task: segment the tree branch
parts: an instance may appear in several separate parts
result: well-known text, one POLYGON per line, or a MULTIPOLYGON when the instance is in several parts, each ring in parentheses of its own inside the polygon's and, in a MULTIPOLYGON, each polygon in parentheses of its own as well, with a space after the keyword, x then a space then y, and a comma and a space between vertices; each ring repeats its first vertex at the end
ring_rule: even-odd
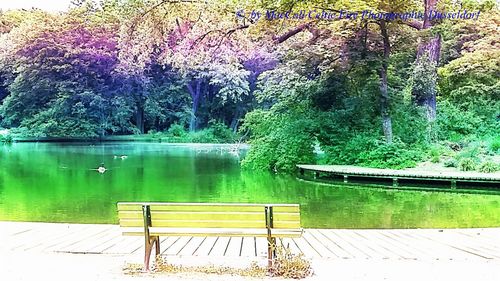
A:
POLYGON ((273 41, 278 44, 283 42, 287 40, 291 37, 307 29, 308 30, 310 29, 311 25, 310 21, 309 23, 306 23, 299 25, 296 27, 283 34, 280 36, 273 36, 273 41))

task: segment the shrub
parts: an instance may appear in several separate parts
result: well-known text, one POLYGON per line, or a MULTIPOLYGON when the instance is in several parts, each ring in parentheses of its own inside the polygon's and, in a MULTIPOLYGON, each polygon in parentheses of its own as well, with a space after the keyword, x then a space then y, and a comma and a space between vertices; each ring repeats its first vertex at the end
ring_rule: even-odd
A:
POLYGON ((12 143, 13 141, 13 137, 9 134, 5 134, 7 135, 0 135, 0 142, 5 143, 3 144, 12 143))
POLYGON ((234 142, 236 138, 236 134, 229 128, 228 128, 224 123, 216 121, 216 122, 211 121, 213 122, 209 122, 209 128, 212 129, 213 136, 217 139, 219 143, 229 143, 234 142))
POLYGON ((492 173, 500 170, 500 168, 498 164, 494 162, 490 161, 485 161, 478 167, 478 171, 480 172, 487 173, 492 173))
POLYGON ((497 138, 492 139, 489 144, 489 151, 493 153, 493 154, 500 153, 500 137, 495 137, 497 138))
POLYGON ((433 163, 439 163, 440 161, 440 155, 441 153, 439 148, 434 146, 435 147, 431 147, 429 151, 430 161, 433 163))
POLYGON ((476 170, 476 161, 472 158, 464 158, 460 160, 459 165, 459 169, 462 171, 472 171, 476 170))
POLYGON ((258 111, 247 114, 243 128, 249 128, 252 132, 251 147, 242 162, 242 167, 255 170, 270 170, 276 172, 292 172, 296 170, 296 164, 303 163, 314 163, 315 159, 314 148, 315 143, 314 128, 315 124, 313 120, 304 117, 299 115, 289 115, 277 118, 269 118, 268 112, 258 111))
POLYGON ((458 162, 457 160, 453 158, 451 158, 447 159, 444 163, 444 167, 456 167, 454 168, 458 167, 458 162))
POLYGON ((312 275, 312 269, 310 261, 309 261, 304 258, 302 253, 298 254, 293 254, 288 247, 280 246, 276 248, 276 257, 271 268, 269 270, 272 276, 277 277, 292 278, 297 279, 301 279, 312 275))
POLYGON ((183 125, 182 125, 175 123, 171 125, 167 132, 170 136, 175 137, 179 137, 177 138, 184 137, 187 133, 187 132, 183 125))
POLYGON ((481 118, 475 115, 474 112, 461 110, 458 106, 454 105, 447 101, 438 104, 437 121, 438 130, 438 134, 439 138, 445 140, 456 141, 460 140, 463 136, 472 134, 476 132, 477 128, 481 126, 482 122, 481 118))
POLYGON ((216 137, 214 136, 213 131, 210 127, 206 129, 200 130, 195 132, 189 133, 189 138, 190 142, 195 143, 217 143, 218 141, 216 137))

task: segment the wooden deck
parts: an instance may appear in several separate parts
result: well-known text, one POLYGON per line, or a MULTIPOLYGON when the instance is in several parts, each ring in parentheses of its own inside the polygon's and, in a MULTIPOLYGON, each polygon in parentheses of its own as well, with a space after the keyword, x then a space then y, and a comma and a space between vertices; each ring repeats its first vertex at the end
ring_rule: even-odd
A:
MULTIPOLYGON (((485 229, 406 229, 372 230, 320 229, 306 229, 302 238, 296 239, 284 239, 279 242, 288 245, 296 253, 302 252, 307 258, 348 259, 449 260, 500 260, 500 228, 487 228, 485 229)), ((12 251, 33 252, 46 252, 92 254, 135 255, 142 257, 144 249, 144 237, 122 236, 118 225, 72 224, 17 222, 0 222, 0 253, 12 251)), ((161 237, 161 245, 162 255, 170 256, 237 257, 252 257, 266 259, 266 238, 216 237, 161 237)))
POLYGON ((337 177, 341 179, 346 183, 354 179, 386 179, 391 181, 394 188, 407 182, 426 183, 433 182, 448 182, 451 189, 464 188, 470 189, 470 185, 476 184, 489 189, 500 190, 500 172, 493 173, 465 172, 445 172, 429 171, 407 170, 379 169, 362 167, 338 165, 297 165, 300 175, 304 176, 306 172, 312 173, 314 179, 319 179, 324 175, 332 177, 337 177))

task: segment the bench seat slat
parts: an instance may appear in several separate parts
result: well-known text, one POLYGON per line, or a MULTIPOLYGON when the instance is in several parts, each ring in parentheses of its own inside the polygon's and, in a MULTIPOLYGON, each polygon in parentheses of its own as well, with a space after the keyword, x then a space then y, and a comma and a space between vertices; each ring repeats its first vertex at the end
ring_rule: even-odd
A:
MULTIPOLYGON (((174 236, 235 236, 242 237, 240 236, 255 237, 267 237, 267 230, 258 228, 254 229, 240 228, 223 228, 225 229, 217 228, 177 228, 149 227, 150 235, 155 236, 169 235, 174 236)), ((290 237, 297 238, 302 235, 302 229, 272 229, 272 237, 290 237)), ((122 228, 123 235, 140 236, 144 236, 144 229, 140 227, 129 227, 127 228, 122 228)))
MULTIPOLYGON (((152 211, 151 216, 152 220, 220 220, 260 220, 265 222, 265 217, 263 212, 195 212, 186 212, 168 211, 164 212, 158 211, 152 211)), ((120 219, 142 219, 143 215, 142 211, 122 211, 118 213, 120 219)), ((293 216, 280 215, 280 219, 281 217, 288 218, 293 218, 293 216)))
MULTIPOLYGON (((198 221, 194 220, 152 220, 152 227, 189 227, 193 228, 197 227, 206 228, 265 228, 265 221, 256 221, 234 220, 235 221, 227 220, 202 220, 198 221)), ((120 225, 124 227, 132 226, 133 227, 138 227, 143 226, 143 221, 135 219, 133 220, 121 220, 120 225)))

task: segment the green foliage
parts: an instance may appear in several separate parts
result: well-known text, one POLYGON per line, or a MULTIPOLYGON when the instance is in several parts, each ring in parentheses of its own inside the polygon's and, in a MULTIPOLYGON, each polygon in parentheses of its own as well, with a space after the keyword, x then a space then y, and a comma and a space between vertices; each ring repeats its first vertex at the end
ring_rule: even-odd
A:
POLYGON ((12 143, 14 141, 12 135, 8 134, 5 135, 1 134, 0 135, 0 142, 6 144, 12 143))
POLYGON ((461 171, 472 171, 476 170, 477 165, 476 161, 472 158, 468 157, 469 158, 462 158, 459 163, 458 166, 461 171))
POLYGON ((167 132, 168 135, 177 138, 184 138, 187 134, 187 132, 184 126, 176 123, 175 123, 171 125, 167 132))
POLYGON ((218 142, 229 143, 233 142, 236 140, 236 136, 234 132, 223 123, 218 121, 211 121, 213 122, 209 122, 209 128, 212 132, 214 138, 218 140, 218 142))
POLYGON ((217 143, 218 141, 216 137, 214 136, 213 131, 212 129, 208 128, 209 129, 205 129, 194 132, 190 132, 189 135, 189 142, 196 143, 217 143))
POLYGON ((478 170, 479 172, 488 173, 492 173, 500 170, 500 165, 492 161, 485 161, 479 165, 478 170))
POLYGON ((205 129, 200 130, 195 132, 188 132, 184 126, 176 123, 172 124, 166 133, 158 133, 154 134, 155 138, 159 138, 163 141, 171 142, 198 143, 232 143, 236 139, 236 135, 224 124, 220 122, 212 122, 210 127, 205 129))
POLYGON ((433 163, 439 163, 440 161, 440 152, 438 148, 432 147, 429 152, 430 156, 430 161, 433 163))
POLYGON ((500 155, 500 136, 496 136, 496 137, 491 139, 489 144, 489 148, 490 152, 494 154, 499 153, 500 155))
POLYGON ((478 128, 482 125, 481 118, 470 111, 466 111, 462 110, 448 101, 438 103, 438 110, 436 123, 438 130, 438 139, 445 140, 458 141, 468 135, 476 133, 478 128))
POLYGON ((447 159, 444 163, 444 167, 452 167, 454 168, 458 167, 458 163, 456 159, 452 158, 447 159))
POLYGON ((380 168, 388 168, 401 169, 415 166, 418 161, 422 160, 425 154, 419 146, 411 147, 404 143, 398 140, 391 144, 388 144, 381 140, 371 135, 358 135, 338 145, 324 147, 329 159, 328 163, 335 164, 341 164, 356 165, 380 168))
POLYGON ((413 92, 416 94, 416 98, 421 99, 427 98, 435 94, 436 90, 437 75, 436 66, 434 62, 426 56, 422 56, 414 68, 412 79, 413 88, 413 92))
POLYGON ((313 151, 315 139, 312 133, 314 126, 312 120, 304 118, 301 116, 281 116, 281 118, 277 118, 271 115, 271 113, 263 111, 254 111, 246 115, 244 128, 256 133, 251 142, 251 147, 245 158, 242 162, 242 166, 245 168, 264 171, 269 170, 276 172, 291 172, 296 170, 295 165, 301 163, 312 163, 315 158, 313 151))

